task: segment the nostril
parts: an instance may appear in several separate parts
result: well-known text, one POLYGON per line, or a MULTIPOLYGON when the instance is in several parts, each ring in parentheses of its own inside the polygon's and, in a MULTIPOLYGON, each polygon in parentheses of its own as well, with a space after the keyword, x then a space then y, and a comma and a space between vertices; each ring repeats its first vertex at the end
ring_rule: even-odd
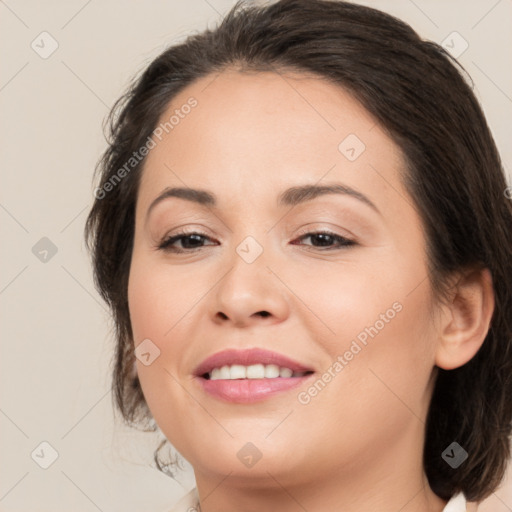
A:
POLYGON ((266 317, 270 315, 271 314, 266 311, 262 311, 258 313, 260 315, 264 317, 266 317))

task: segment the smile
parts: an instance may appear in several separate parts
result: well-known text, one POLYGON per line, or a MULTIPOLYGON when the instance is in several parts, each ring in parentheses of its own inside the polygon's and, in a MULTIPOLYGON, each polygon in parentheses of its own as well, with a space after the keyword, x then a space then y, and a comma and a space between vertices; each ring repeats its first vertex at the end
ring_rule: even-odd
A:
POLYGON ((262 364, 256 364, 248 366, 234 364, 230 366, 226 365, 219 368, 215 368, 210 372, 204 375, 211 380, 218 380, 222 379, 226 380, 243 379, 271 379, 280 378, 301 377, 309 372, 303 371, 293 371, 292 369, 285 367, 280 367, 274 364, 270 364, 266 365, 262 364))

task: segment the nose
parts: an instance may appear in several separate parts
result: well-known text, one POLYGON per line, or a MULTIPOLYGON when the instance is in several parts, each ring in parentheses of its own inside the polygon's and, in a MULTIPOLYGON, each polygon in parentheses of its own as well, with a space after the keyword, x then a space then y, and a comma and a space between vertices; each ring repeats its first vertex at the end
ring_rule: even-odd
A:
POLYGON ((265 250, 254 262, 248 263, 237 254, 233 257, 230 268, 215 288, 211 307, 212 319, 218 325, 231 325, 235 327, 248 327, 252 325, 279 323, 286 319, 289 313, 289 299, 287 295, 287 289, 276 275, 275 271, 269 268, 265 250))

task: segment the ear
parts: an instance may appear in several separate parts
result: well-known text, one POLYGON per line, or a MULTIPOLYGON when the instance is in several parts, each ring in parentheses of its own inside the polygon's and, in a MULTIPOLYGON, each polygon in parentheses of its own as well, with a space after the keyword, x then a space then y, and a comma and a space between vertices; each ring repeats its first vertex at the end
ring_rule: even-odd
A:
POLYGON ((442 306, 444 312, 438 335, 438 344, 436 350, 435 364, 440 368, 448 370, 462 366, 473 358, 482 345, 488 332, 495 305, 494 292, 491 273, 487 268, 479 268, 463 273, 455 285, 453 294, 448 304, 442 306))

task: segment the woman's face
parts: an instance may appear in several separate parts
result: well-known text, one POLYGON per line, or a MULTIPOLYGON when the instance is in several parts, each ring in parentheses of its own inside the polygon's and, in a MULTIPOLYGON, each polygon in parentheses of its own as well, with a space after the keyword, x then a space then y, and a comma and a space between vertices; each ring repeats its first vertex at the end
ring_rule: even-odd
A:
POLYGON ((390 463, 416 470, 421 466, 424 422, 430 398, 437 338, 432 319, 431 291, 427 277, 426 247, 420 220, 399 178, 405 167, 400 151, 369 114, 341 88, 310 76, 227 72, 201 79, 180 92, 161 119, 167 128, 159 130, 145 164, 137 200, 135 236, 129 283, 129 304, 139 376, 148 405, 164 434, 195 468, 196 476, 218 480, 223 474, 255 481, 273 476, 284 486, 342 471, 350 479, 361 470, 378 478, 389 473, 390 463), (202 190, 203 196, 178 197, 172 194, 154 203, 164 190, 174 188, 202 190), (297 187, 338 187, 338 191, 298 193, 297 187), (159 250, 160 243, 184 230, 189 234, 159 250), (201 202, 208 193, 216 201, 201 202), (223 368, 204 376, 213 367, 223 368))

